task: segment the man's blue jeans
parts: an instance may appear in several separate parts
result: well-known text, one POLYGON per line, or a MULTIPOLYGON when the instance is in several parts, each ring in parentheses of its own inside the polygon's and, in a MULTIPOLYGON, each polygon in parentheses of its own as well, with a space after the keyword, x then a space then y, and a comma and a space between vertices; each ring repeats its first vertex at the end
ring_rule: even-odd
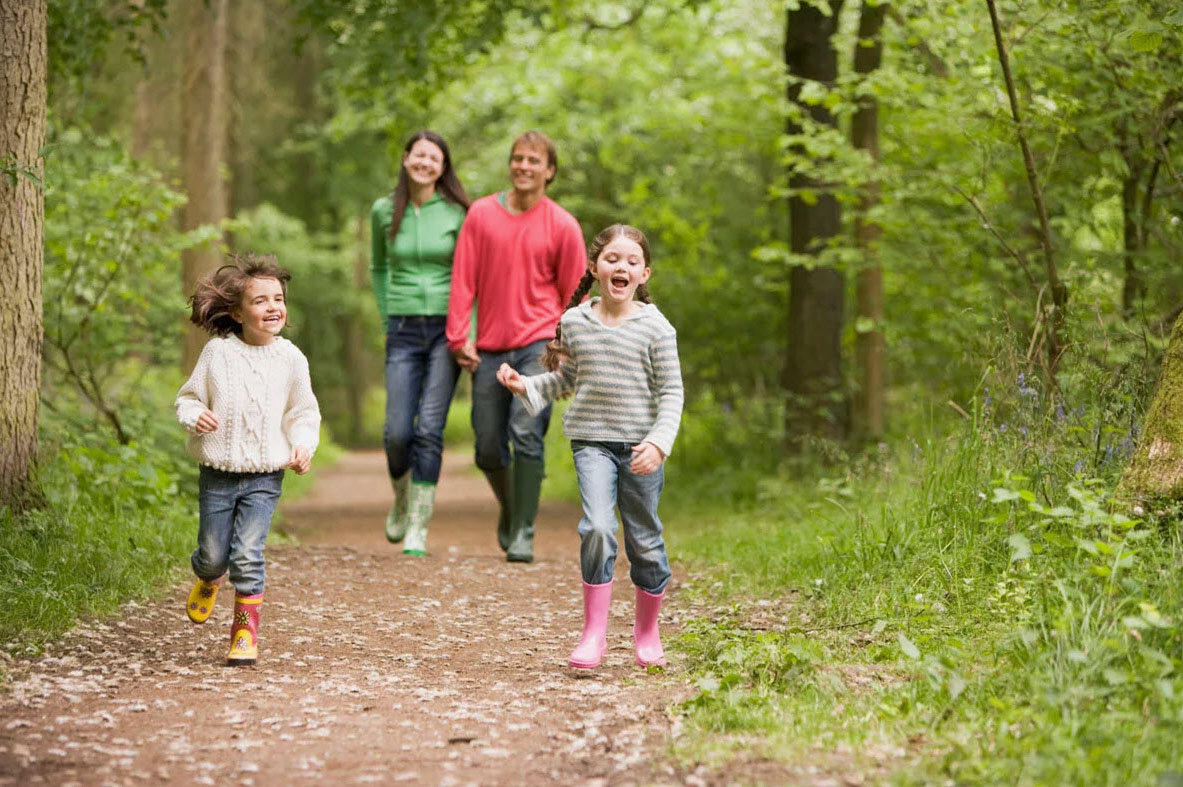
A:
POLYGON ((475 463, 483 471, 492 472, 509 466, 511 460, 510 447, 512 443, 514 458, 535 460, 541 463, 544 459, 544 438, 550 421, 551 409, 549 405, 537 416, 530 416, 524 405, 507 389, 496 380, 496 372, 502 363, 507 363, 523 376, 542 374, 545 370, 539 362, 548 340, 540 340, 524 347, 498 352, 480 351, 481 360, 473 377, 471 420, 475 436, 475 463))
POLYGON ((239 595, 256 595, 263 592, 265 577, 263 550, 273 514, 281 493, 284 469, 268 473, 230 472, 201 465, 199 479, 200 514, 197 549, 192 553, 191 563, 195 576, 210 582, 229 570, 230 581, 239 595))
POLYGON ((387 398, 384 443, 391 478, 399 478, 411 469, 413 481, 437 484, 440 473, 446 417, 459 375, 459 368, 448 350, 445 334, 446 316, 390 316, 388 320, 385 372, 387 398))
POLYGON ((630 443, 579 441, 571 442, 584 515, 579 522, 578 531, 581 539, 580 560, 583 580, 590 584, 602 584, 612 579, 617 550, 617 522, 614 509, 619 509, 624 531, 626 553, 630 562, 630 576, 635 586, 656 595, 663 591, 671 576, 657 507, 664 482, 664 465, 650 475, 635 474, 630 469, 632 453, 630 443))

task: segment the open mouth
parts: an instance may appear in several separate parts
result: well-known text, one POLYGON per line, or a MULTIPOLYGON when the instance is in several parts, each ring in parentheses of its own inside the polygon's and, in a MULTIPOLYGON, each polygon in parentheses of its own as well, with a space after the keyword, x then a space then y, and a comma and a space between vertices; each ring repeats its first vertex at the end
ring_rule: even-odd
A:
POLYGON ((627 276, 619 274, 611 276, 610 283, 615 287, 620 288, 624 288, 628 286, 629 280, 627 276))

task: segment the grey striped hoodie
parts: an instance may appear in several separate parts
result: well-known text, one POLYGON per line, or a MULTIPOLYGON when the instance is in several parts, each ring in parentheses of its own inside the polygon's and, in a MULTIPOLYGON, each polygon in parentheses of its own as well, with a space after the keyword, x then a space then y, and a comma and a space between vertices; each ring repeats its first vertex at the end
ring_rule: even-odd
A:
POLYGON ((522 378, 528 391, 520 398, 531 414, 538 414, 551 400, 573 391, 573 399, 563 418, 564 433, 568 439, 637 443, 649 440, 668 457, 678 431, 683 403, 683 389, 674 328, 654 304, 644 304, 618 326, 609 328, 602 324, 592 309, 594 298, 568 310, 561 316, 561 335, 570 355, 557 371, 522 378))

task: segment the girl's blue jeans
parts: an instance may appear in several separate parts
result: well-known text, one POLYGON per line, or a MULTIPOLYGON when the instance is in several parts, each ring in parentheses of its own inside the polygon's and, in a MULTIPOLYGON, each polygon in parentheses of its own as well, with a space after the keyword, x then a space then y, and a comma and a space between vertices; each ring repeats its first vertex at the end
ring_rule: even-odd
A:
POLYGON ((618 509, 623 526, 626 552, 630 563, 630 577, 637 587, 654 594, 662 593, 671 576, 657 508, 664 481, 664 466, 649 475, 634 474, 629 468, 632 457, 631 443, 576 441, 571 442, 584 515, 579 522, 581 572, 584 581, 590 584, 602 584, 612 579, 617 549, 617 522, 614 509, 618 509))
POLYGON ((438 483, 442 458, 444 428, 448 410, 459 376, 459 368, 448 350, 445 334, 446 316, 395 316, 388 317, 386 344, 385 378, 387 397, 384 442, 390 476, 397 479, 411 469, 414 482, 438 483))
POLYGON ((265 579, 264 546, 274 511, 280 496, 284 470, 267 473, 232 472, 201 466, 199 478, 199 494, 200 514, 197 549, 192 553, 191 563, 195 576, 210 582, 229 570, 230 581, 239 595, 256 595, 263 592, 265 579))

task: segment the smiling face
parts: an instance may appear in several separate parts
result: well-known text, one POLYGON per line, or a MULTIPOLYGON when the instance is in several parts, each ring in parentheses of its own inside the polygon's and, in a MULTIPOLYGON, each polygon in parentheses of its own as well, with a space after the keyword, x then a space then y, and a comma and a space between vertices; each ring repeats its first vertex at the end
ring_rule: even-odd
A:
POLYGON ((443 173, 445 165, 445 157, 441 148, 430 140, 422 138, 415 142, 410 150, 404 154, 402 162, 410 181, 422 186, 433 186, 443 173))
POLYGON ((550 162, 548 153, 545 147, 521 143, 514 145, 509 164, 511 181, 516 191, 527 193, 543 193, 547 184, 555 175, 555 167, 550 162))
POLYGON ((647 265, 643 249, 638 242, 619 234, 603 248, 590 269, 600 285, 602 297, 606 302, 616 306, 622 306, 633 300, 637 287, 649 279, 652 269, 647 265))
POLYGON ((286 301, 283 287, 280 281, 274 278, 250 278, 243 293, 240 306, 231 312, 231 316, 242 325, 242 340, 248 344, 257 345, 270 344, 280 332, 286 323, 286 301))

